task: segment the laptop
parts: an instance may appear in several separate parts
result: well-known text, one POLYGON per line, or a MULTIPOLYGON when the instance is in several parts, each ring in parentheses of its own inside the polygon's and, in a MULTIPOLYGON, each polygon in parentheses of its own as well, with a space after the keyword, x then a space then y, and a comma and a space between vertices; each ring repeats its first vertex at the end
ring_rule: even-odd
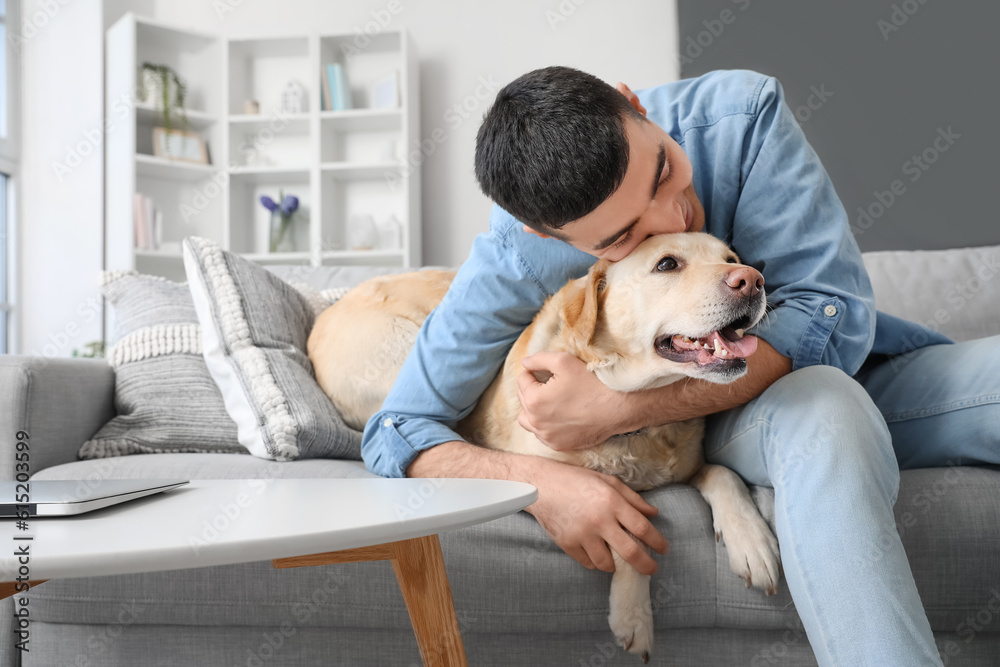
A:
POLYGON ((187 484, 188 480, 165 479, 123 480, 104 479, 100 480, 30 480, 24 483, 9 481, 0 482, 0 518, 19 518, 75 515, 125 502, 178 487, 187 484))

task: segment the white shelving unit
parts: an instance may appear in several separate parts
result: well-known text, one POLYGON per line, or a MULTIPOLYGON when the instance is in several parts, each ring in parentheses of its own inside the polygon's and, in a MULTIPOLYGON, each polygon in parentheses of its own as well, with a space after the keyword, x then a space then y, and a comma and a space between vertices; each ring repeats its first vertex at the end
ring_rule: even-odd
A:
POLYGON ((416 60, 406 32, 387 30, 377 35, 361 50, 354 45, 356 34, 319 32, 303 35, 230 38, 171 25, 127 13, 107 31, 106 114, 112 129, 106 137, 106 269, 131 269, 183 281, 183 265, 178 243, 188 235, 211 237, 224 248, 258 262, 308 265, 357 264, 420 266, 420 165, 406 165, 407 148, 418 144, 418 101, 416 60), (144 62, 170 65, 187 84, 187 130, 199 133, 207 142, 211 164, 205 165, 155 157, 152 148, 152 128, 162 125, 159 111, 152 104, 136 102, 138 71, 144 62), (263 194, 278 200, 279 191, 299 197, 300 212, 293 228, 295 251, 269 253, 270 214, 258 201, 263 194), (354 250, 349 247, 351 219, 370 214, 378 226, 394 215, 402 227, 401 247, 354 250), (137 191, 151 197, 163 214, 163 248, 154 251, 136 249, 132 197, 137 191), (327 63, 340 62, 348 76, 352 108, 344 111, 321 111, 322 81, 327 63), (371 109, 370 86, 393 72, 398 72, 399 107, 371 109), (302 114, 282 114, 281 95, 289 79, 298 81, 306 90, 302 114), (244 114, 244 100, 257 100, 260 113, 244 114))

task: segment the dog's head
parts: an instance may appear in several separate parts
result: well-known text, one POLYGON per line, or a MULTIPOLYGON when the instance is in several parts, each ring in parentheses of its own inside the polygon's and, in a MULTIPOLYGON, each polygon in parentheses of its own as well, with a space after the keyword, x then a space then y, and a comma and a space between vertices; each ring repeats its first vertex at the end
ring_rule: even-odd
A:
POLYGON ((686 376, 727 384, 746 374, 746 358, 756 350, 757 338, 743 333, 762 319, 766 306, 762 275, 754 268, 741 264, 737 255, 719 240, 705 233, 678 233, 653 236, 636 248, 628 257, 614 264, 601 260, 575 286, 560 315, 573 351, 609 386, 623 392, 666 385, 686 376))

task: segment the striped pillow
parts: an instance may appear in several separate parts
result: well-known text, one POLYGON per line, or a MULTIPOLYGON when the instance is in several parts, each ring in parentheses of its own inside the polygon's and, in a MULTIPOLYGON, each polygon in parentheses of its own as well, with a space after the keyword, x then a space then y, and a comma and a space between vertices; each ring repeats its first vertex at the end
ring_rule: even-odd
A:
POLYGON ((311 362, 306 355, 306 341, 318 313, 326 306, 321 298, 307 298, 302 292, 261 266, 221 248, 210 240, 191 236, 183 241, 184 264, 199 321, 203 328, 204 355, 208 369, 222 393, 225 408, 237 426, 237 439, 253 456, 282 461, 304 458, 336 458, 360 460, 361 432, 348 427, 316 381, 311 362))
POLYGON ((247 453, 238 441, 236 426, 226 411, 220 391, 209 373, 202 355, 202 335, 188 285, 130 271, 102 272, 102 290, 115 312, 114 342, 107 352, 107 358, 115 373, 115 400, 117 415, 81 446, 78 457, 87 459, 143 453, 191 452, 247 453))

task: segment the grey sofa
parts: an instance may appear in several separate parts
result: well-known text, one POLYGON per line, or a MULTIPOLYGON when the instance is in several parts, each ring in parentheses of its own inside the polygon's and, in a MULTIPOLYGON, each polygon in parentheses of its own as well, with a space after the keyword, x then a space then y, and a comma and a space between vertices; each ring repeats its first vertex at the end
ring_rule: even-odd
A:
MULTIPOLYGON (((10 631, 0 634, 0 663, 5 666, 290 665, 415 665, 421 663, 407 613, 390 564, 384 561, 275 571, 267 562, 162 573, 51 581, 31 591, 31 652, 16 652, 10 631)), ((610 574, 583 569, 558 549, 529 514, 523 512, 486 524, 440 536, 470 665, 483 666, 548 665, 586 666, 639 664, 615 646, 606 621, 610 574)), ((651 584, 658 639, 653 664, 713 666, 816 664, 784 582, 774 598, 749 589, 729 569, 723 546, 715 543, 708 507, 692 488, 670 485, 644 494, 662 510, 655 522, 672 544, 651 584)), ((1000 665, 1000 470, 962 467, 903 472, 896 510, 900 532, 946 665, 1000 665)), ((338 478, 370 475, 359 462, 314 459, 277 464, 246 455, 204 454, 139 455, 79 462, 75 452, 113 413, 113 373, 102 360, 0 357, 0 432, 9 442, 18 428, 32 433, 34 478, 139 477, 236 478, 338 478)), ((965 250, 873 253, 865 256, 882 310, 935 325, 957 340, 1000 334, 1000 292, 996 279, 1000 246, 965 250)), ((380 270, 273 267, 274 272, 322 287, 350 284, 380 270)), ((766 487, 752 492, 765 517, 773 522, 773 492, 766 487)), ((9 445, 0 459, 0 477, 13 479, 14 463, 9 445)), ((12 628, 12 599, 0 606, 0 624, 12 628)))

